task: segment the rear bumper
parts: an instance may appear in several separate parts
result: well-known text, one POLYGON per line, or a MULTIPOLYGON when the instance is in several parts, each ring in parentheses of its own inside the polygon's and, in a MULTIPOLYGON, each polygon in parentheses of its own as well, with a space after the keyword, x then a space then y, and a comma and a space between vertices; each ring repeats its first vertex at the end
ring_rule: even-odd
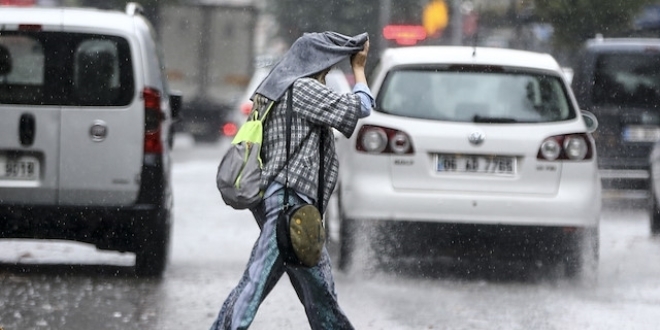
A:
POLYGON ((123 251, 135 251, 135 236, 141 229, 149 226, 157 219, 158 213, 163 211, 159 206, 151 204, 142 204, 129 207, 93 207, 83 206, 77 207, 14 205, 0 205, 0 238, 53 239, 72 240, 96 245, 100 249, 105 249, 123 251))
POLYGON ((341 208, 346 218, 360 220, 384 220, 466 224, 539 226, 595 227, 599 223, 602 199, 601 184, 597 177, 563 181, 556 194, 537 194, 483 193, 440 192, 405 190, 396 190, 385 180, 377 180, 377 177, 363 176, 358 184, 353 184, 348 187, 343 186, 340 192, 341 200, 341 208))

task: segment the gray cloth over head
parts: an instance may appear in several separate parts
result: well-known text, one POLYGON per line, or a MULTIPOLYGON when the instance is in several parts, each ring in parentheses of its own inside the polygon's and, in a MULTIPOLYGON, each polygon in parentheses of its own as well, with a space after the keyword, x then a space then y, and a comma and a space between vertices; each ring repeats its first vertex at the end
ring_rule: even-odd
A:
POLYGON ((299 78, 311 76, 333 66, 352 55, 361 51, 368 39, 368 33, 363 33, 352 37, 333 32, 327 31, 318 33, 305 33, 293 43, 291 47, 256 89, 255 94, 260 94, 271 100, 279 100, 288 88, 292 84, 299 78))

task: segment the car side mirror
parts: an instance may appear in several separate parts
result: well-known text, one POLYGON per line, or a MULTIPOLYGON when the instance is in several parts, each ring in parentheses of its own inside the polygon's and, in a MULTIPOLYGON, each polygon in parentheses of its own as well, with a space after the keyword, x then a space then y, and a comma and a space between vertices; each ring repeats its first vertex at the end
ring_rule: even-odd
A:
POLYGON ((172 118, 177 119, 179 118, 181 107, 182 109, 182 93, 179 91, 170 91, 169 99, 172 118))
POLYGON ((593 113, 583 110, 582 109, 581 113, 589 133, 593 133, 598 127, 598 121, 596 117, 593 113))

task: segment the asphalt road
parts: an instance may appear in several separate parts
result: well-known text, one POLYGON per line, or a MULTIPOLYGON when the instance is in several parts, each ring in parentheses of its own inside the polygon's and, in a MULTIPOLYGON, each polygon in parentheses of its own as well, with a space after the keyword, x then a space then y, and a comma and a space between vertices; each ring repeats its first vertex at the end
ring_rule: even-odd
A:
MULTIPOLYGON (((133 255, 98 251, 85 244, 57 241, 0 240, 0 328, 7 330, 48 329, 84 330, 125 329, 155 330, 168 329, 208 329, 226 296, 237 282, 243 270, 258 229, 249 212, 230 209, 222 203, 214 184, 215 169, 226 144, 194 145, 189 137, 180 136, 175 143, 174 162, 175 221, 169 267, 161 280, 135 279, 132 271, 133 255)), ((341 305, 357 329, 620 329, 656 329, 660 314, 660 238, 650 237, 648 217, 639 204, 622 201, 606 201, 601 223, 600 264, 597 281, 591 284, 566 280, 555 275, 555 270, 541 268, 531 273, 516 267, 482 267, 483 271, 442 265, 422 269, 405 267, 390 271, 343 273, 335 269, 336 287, 341 305)), ((285 275, 261 306, 251 329, 308 329, 303 309, 285 275)), ((330 243, 331 256, 336 257, 336 245, 330 243)))

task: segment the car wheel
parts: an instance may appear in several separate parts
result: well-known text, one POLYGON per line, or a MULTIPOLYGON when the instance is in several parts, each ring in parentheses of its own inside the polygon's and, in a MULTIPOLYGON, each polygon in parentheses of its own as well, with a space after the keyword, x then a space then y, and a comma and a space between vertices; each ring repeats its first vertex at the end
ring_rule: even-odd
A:
POLYGON ((148 219, 139 219, 145 221, 138 226, 138 232, 136 236, 138 240, 136 253, 135 272, 138 277, 160 277, 164 271, 167 263, 169 253, 170 233, 171 224, 170 217, 170 211, 164 209, 157 212, 157 215, 148 219))
POLYGON ((331 197, 326 208, 324 216, 324 225, 326 236, 327 243, 337 242, 339 239, 337 230, 340 226, 339 225, 340 220, 339 213, 339 204, 338 200, 337 193, 334 193, 331 197))
POLYGON ((211 132, 196 133, 192 134, 194 139, 195 143, 215 143, 220 139, 220 135, 217 131, 211 130, 209 131, 211 132))
POLYGON ((649 209, 650 231, 652 235, 656 235, 660 234, 660 210, 655 193, 650 193, 649 209))
POLYGON ((338 268, 343 271, 348 271, 351 265, 354 252, 355 240, 356 236, 357 224, 355 220, 345 219, 342 216, 340 219, 341 226, 340 224, 339 239, 339 257, 338 268))
POLYGON ((586 279, 590 279, 595 280, 598 271, 599 249, 599 232, 598 228, 588 228, 568 237, 567 243, 568 245, 566 252, 565 265, 565 275, 569 278, 576 278, 581 275, 586 279))
POLYGON ((172 149, 174 144, 175 131, 174 126, 170 126, 167 137, 169 149, 172 149))
MULTIPOLYGON (((406 244, 406 236, 404 232, 406 228, 399 223, 390 223, 381 221, 374 225, 370 232, 370 237, 369 241, 375 265, 381 269, 390 269, 395 266, 397 260, 404 255, 404 248, 401 244, 406 244)), ((418 251, 407 251, 410 252, 420 252, 418 251)))

